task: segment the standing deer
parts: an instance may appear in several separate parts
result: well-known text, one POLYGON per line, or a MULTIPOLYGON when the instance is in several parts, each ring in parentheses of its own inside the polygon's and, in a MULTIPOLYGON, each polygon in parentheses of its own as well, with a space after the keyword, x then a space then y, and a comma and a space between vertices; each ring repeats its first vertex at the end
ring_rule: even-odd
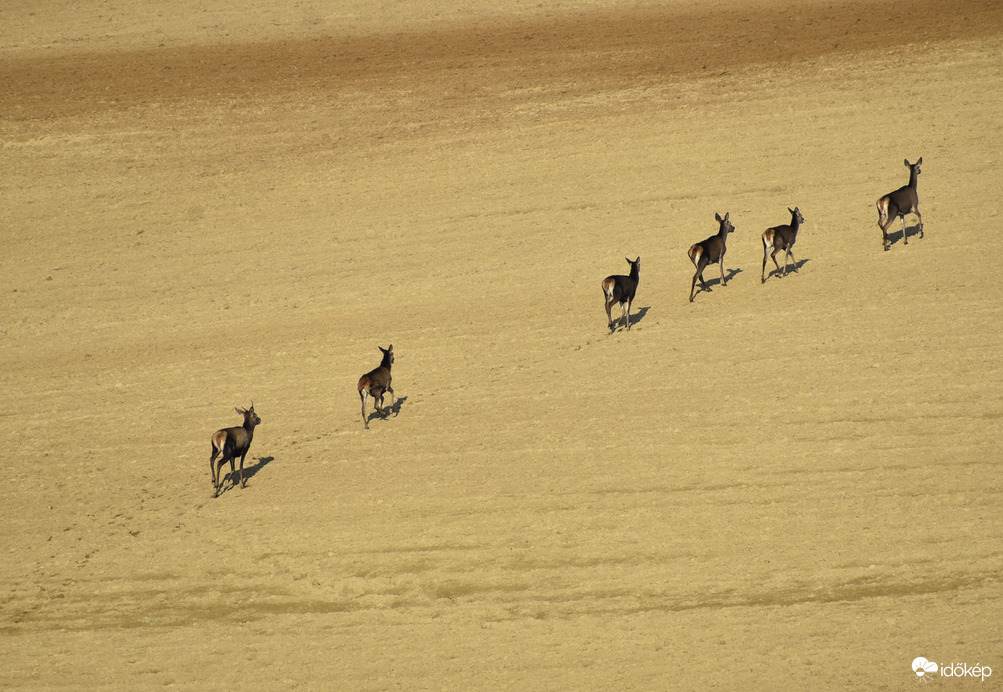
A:
POLYGON ((792 253, 792 248, 796 241, 799 229, 804 220, 799 208, 788 209, 792 216, 791 224, 768 228, 763 234, 762 238, 764 249, 762 284, 766 279, 767 252, 777 268, 778 275, 787 276, 788 258, 793 261, 794 272, 798 271, 797 263, 792 253), (775 257, 778 251, 785 251, 785 263, 782 273, 775 257))
POLYGON ((730 221, 730 211, 723 218, 716 212, 715 217, 720 224, 718 233, 690 247, 688 254, 696 269, 691 285, 690 302, 694 301, 695 287, 698 278, 703 290, 710 292, 711 288, 704 283, 703 272, 708 264, 719 263, 721 272, 721 282, 723 286, 727 285, 723 260, 726 250, 726 242, 728 234, 734 232, 735 228, 730 221))
POLYGON ((920 238, 924 238, 922 217, 918 209, 918 200, 917 183, 918 177, 921 172, 922 157, 913 165, 905 158, 904 165, 910 169, 910 178, 908 184, 880 198, 876 203, 879 215, 878 223, 883 233, 883 247, 886 252, 890 249, 890 242, 887 230, 896 218, 902 217, 904 245, 908 245, 908 240, 905 223, 905 215, 910 214, 915 214, 919 220, 919 228, 920 238))
POLYGON ((210 459, 210 464, 215 497, 218 497, 222 485, 219 475, 224 464, 229 461, 231 470, 230 474, 231 486, 235 485, 234 471, 234 463, 235 457, 240 456, 240 487, 245 488, 245 482, 243 474, 244 461, 252 441, 255 426, 261 423, 261 419, 254 411, 253 401, 251 407, 247 410, 235 408, 236 412, 244 417, 242 427, 234 427, 217 430, 211 437, 212 451, 210 459), (214 462, 221 454, 218 466, 214 462))
POLYGON ((362 416, 365 428, 369 429, 368 420, 366 412, 366 399, 371 396, 374 401, 374 407, 379 414, 385 417, 388 415, 383 406, 384 393, 388 391, 391 395, 391 408, 394 404, 394 391, 391 385, 391 367, 394 361, 393 347, 391 343, 387 349, 379 348, 383 355, 380 365, 376 368, 361 377, 358 383, 358 389, 362 404, 362 416))
POLYGON ((630 275, 612 275, 605 278, 602 283, 602 287, 608 319, 608 327, 612 333, 614 327, 611 315, 611 309, 614 303, 619 303, 622 313, 622 318, 626 324, 626 329, 630 331, 630 307, 635 296, 639 280, 640 257, 633 261, 625 258, 630 266, 630 275))

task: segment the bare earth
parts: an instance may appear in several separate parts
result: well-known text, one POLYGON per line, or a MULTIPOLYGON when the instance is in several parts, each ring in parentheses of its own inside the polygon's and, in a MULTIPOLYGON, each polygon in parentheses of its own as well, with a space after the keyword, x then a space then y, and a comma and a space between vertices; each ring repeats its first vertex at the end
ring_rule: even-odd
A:
POLYGON ((189 0, 177 3, 13 0, 0 8, 0 440, 5 451, 0 542, 0 686, 21 689, 707 689, 914 689, 913 658, 993 667, 986 690, 1003 681, 1003 482, 1003 232, 999 214, 1003 143, 1003 3, 993 0, 858 2, 533 2, 189 0), (247 460, 248 486, 210 496, 210 433, 241 422, 232 408, 253 403, 262 420, 247 460), (903 159, 922 158, 923 239, 912 216, 883 253, 874 201, 908 181, 903 159), (687 300, 692 270, 685 249, 716 231, 715 212, 732 214, 725 288, 710 267, 711 291, 687 300), (364 431, 355 384, 392 342, 398 409, 364 431), (760 284, 763 229, 786 222, 796 204, 807 219, 794 252, 800 272, 760 284), (642 256, 633 330, 608 333, 599 282, 642 256))

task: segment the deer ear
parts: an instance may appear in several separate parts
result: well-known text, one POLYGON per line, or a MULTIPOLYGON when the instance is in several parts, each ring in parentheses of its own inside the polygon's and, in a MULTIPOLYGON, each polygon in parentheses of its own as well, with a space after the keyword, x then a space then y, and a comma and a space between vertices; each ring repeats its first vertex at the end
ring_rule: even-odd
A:
POLYGON ((794 209, 788 208, 789 213, 793 214, 795 213, 797 208, 794 209))
POLYGON ((388 347, 387 352, 392 352, 393 348, 393 346, 391 343, 388 347))
POLYGON ((917 163, 917 165, 921 165, 923 161, 922 155, 918 160, 917 163))
POLYGON ((904 164, 906 167, 910 167, 911 165, 907 158, 904 160, 904 164))
POLYGON ((727 212, 725 215, 724 220, 727 221, 728 221, 730 216, 730 212, 727 212))
POLYGON ((724 221, 723 220, 719 213, 715 213, 715 217, 718 222, 724 221))
POLYGON ((237 407, 235 407, 235 410, 238 414, 243 415, 247 412, 246 411, 237 407))

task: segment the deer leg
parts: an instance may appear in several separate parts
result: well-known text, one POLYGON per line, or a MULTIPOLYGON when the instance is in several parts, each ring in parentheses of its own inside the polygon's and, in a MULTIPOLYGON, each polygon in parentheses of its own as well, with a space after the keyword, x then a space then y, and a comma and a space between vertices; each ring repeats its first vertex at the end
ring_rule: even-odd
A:
POLYGON ((622 315, 627 331, 631 330, 630 329, 629 311, 630 301, 620 304, 622 315))
POLYGON ((227 455, 224 450, 220 457, 216 471, 217 482, 214 486, 215 492, 213 496, 218 497, 223 488, 223 484, 225 483, 225 477, 223 477, 223 468, 227 462, 227 455))
POLYGON ((613 328, 613 323, 611 315, 611 308, 614 301, 613 299, 609 299, 605 304, 605 307, 608 319, 608 327, 612 332, 613 328))
POLYGON ((705 255, 701 257, 701 261, 699 267, 699 279, 702 289, 710 293, 712 290, 706 283, 703 276, 703 273, 709 263, 705 255))
POLYGON ((781 269, 776 259, 776 254, 782 249, 778 247, 774 249, 772 256, 771 255, 777 270, 778 277, 785 277, 787 272, 787 262, 786 251, 785 254, 785 266, 781 269))
POLYGON ((388 384, 387 390, 391 395, 391 409, 392 411, 395 405, 395 394, 392 388, 388 384))
POLYGON ((698 269, 693 278, 691 285, 691 291, 689 301, 692 302, 694 301, 695 289, 696 283, 699 278, 701 286, 703 290, 710 290, 705 284, 701 275, 702 271, 701 269, 698 269))
POLYGON ((776 255, 781 248, 775 246, 770 256, 776 266, 777 272, 778 277, 782 276, 783 274, 776 259, 776 255))
POLYGON ((214 489, 216 488, 217 482, 217 474, 215 460, 219 453, 214 445, 210 459, 210 469, 211 477, 214 489))
POLYGON ((702 290, 709 292, 713 289, 707 286, 702 275, 703 271, 706 266, 706 261, 705 263, 701 257, 701 262, 697 266, 697 270, 694 276, 691 286, 690 302, 693 302, 694 298, 696 281, 699 280, 702 290))
POLYGON ((882 223, 882 219, 879 219, 879 228, 881 229, 883 236, 883 249, 887 252, 890 248, 890 240, 887 231, 887 225, 882 223))
POLYGON ((246 456, 246 451, 241 457, 240 468, 239 472, 240 478, 240 487, 245 489, 245 482, 243 472, 244 465, 244 461, 246 456))
POLYGON ((362 404, 362 418, 366 429, 369 429, 368 423, 368 419, 366 413, 366 399, 368 396, 368 390, 364 389, 359 391, 362 404))
POLYGON ((721 280, 722 286, 727 286, 727 281, 725 277, 725 270, 723 260, 723 254, 719 261, 720 272, 721 276, 721 280))
POLYGON ((917 207, 914 211, 919 221, 919 237, 922 238, 924 237, 923 227, 923 223, 921 214, 917 207))
POLYGON ((902 229, 903 235, 904 245, 908 245, 908 240, 906 223, 905 214, 903 214, 901 218, 902 218, 902 229))
MULTIPOLYGON (((790 259, 792 264, 793 269, 797 274, 798 272, 797 262, 793 255, 792 250, 789 246, 787 250, 787 255, 790 259)), ((785 258, 785 271, 787 267, 787 262, 785 258)))
POLYGON ((880 200, 878 206, 879 216, 878 223, 883 235, 883 249, 887 252, 890 248, 890 241, 887 232, 887 228, 890 224, 888 212, 881 207, 880 200))
POLYGON ((762 268, 762 283, 765 283, 766 279, 766 273, 767 259, 770 248, 770 246, 767 246, 764 242, 764 252, 762 268))

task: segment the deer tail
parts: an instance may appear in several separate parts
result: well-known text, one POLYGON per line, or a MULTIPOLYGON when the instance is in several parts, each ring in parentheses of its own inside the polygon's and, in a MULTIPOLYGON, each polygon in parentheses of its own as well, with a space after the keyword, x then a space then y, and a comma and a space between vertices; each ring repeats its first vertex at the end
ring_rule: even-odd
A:
POLYGON ((688 255, 694 265, 697 266, 699 262, 700 257, 703 251, 703 247, 699 244, 694 244, 688 251, 688 255))
POLYGON ((613 299, 613 295, 615 288, 615 281, 608 278, 603 280, 602 287, 606 303, 613 299))
POLYGON ((764 251, 766 251, 774 245, 775 233, 774 229, 768 229, 763 233, 762 240, 764 247, 764 251))
POLYGON ((879 215, 879 224, 883 223, 887 220, 888 214, 888 210, 889 200, 888 196, 886 196, 881 198, 877 201, 876 205, 879 215))

